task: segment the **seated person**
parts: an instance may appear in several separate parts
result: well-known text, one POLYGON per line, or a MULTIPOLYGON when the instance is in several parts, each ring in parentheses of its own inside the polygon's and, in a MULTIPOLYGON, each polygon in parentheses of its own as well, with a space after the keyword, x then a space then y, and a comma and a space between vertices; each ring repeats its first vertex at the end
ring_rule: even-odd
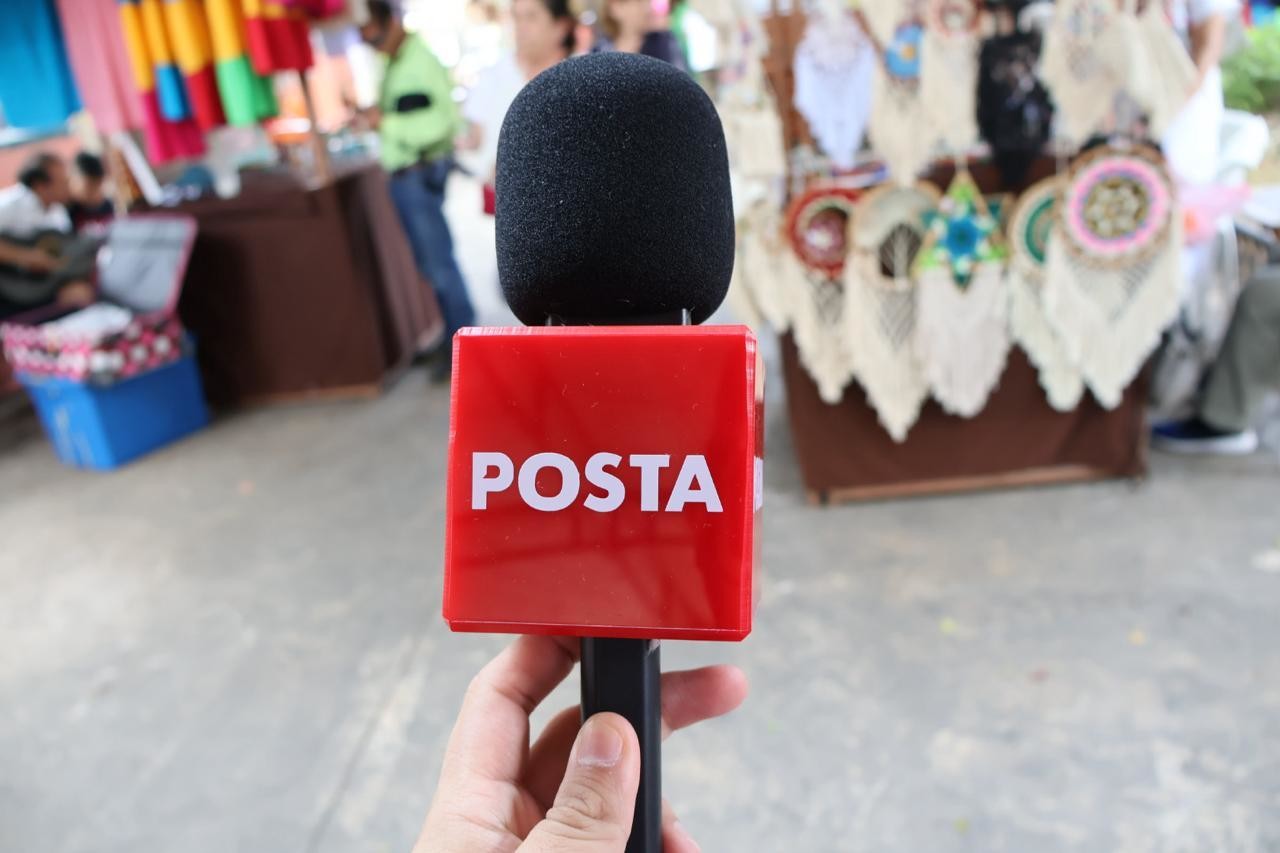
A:
MULTIPOLYGON (((1246 455, 1258 449, 1258 435, 1252 428, 1267 393, 1280 390, 1280 263, 1274 263, 1259 272, 1242 291, 1221 351, 1209 374, 1195 417, 1185 421, 1159 425, 1154 428, 1153 445, 1174 452, 1228 455, 1246 455)), ((1280 262, 1280 255, 1273 253, 1273 260, 1280 262)))
POLYGON ((0 319, 56 302, 69 305, 83 305, 93 300, 93 289, 88 283, 92 276, 94 255, 99 241, 76 240, 71 235, 71 221, 65 206, 71 195, 68 171, 62 160, 52 153, 41 152, 32 156, 19 172, 19 183, 0 192, 0 319))
POLYGON ((114 214, 114 209, 105 192, 105 169, 102 160, 94 154, 83 151, 77 154, 74 161, 77 175, 77 185, 72 199, 67 207, 71 222, 75 231, 80 232, 86 225, 110 221, 114 214))

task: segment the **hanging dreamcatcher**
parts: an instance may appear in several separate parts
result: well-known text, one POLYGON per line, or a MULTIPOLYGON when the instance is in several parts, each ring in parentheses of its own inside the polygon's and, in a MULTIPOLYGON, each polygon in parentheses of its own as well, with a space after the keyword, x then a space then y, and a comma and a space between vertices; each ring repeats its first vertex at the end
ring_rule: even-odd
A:
POLYGON ((1138 48, 1130 52, 1130 86, 1134 98, 1147 114, 1151 131, 1156 138, 1161 137, 1182 111, 1195 87, 1198 73, 1189 53, 1177 36, 1166 15, 1166 3, 1149 0, 1140 12, 1134 12, 1131 5, 1136 0, 1127 0, 1126 10, 1132 39, 1138 48))
POLYGON ((1144 146, 1117 148, 1102 145, 1082 155, 1068 173, 1056 217, 1057 227, 1047 247, 1043 306, 1070 358, 1078 365, 1089 388, 1105 407, 1114 408, 1161 338, 1162 331, 1176 318, 1183 274, 1180 259, 1182 233, 1171 181, 1158 150, 1144 146))
POLYGON ((915 352, 916 290, 911 271, 926 237, 923 217, 937 206, 941 194, 930 184, 920 183, 907 186, 885 184, 863 195, 851 222, 851 246, 844 273, 844 304, 843 326, 854 372, 883 426, 895 441, 902 442, 916 421, 928 393, 928 384, 915 352))
POLYGON ((977 139, 976 104, 978 77, 980 9, 976 0, 928 0, 920 49, 920 98, 924 114, 931 124, 930 135, 939 140, 953 153, 965 152, 977 139))
POLYGON ((1116 0, 1057 0, 1053 21, 1045 35, 1041 72, 1043 80, 1053 94, 1062 135, 1077 142, 1084 141, 1102 128, 1110 117, 1116 98, 1124 89, 1132 46, 1124 44, 1120 20, 1122 13, 1116 0))
POLYGON ((1011 31, 988 39, 982 44, 976 107, 979 132, 992 151, 992 159, 1006 186, 1021 186, 1032 165, 1044 150, 1052 135, 1053 105, 1049 92, 1037 76, 1041 39, 1039 33, 1011 31))
POLYGON ((926 238, 915 264, 917 283, 917 312, 915 350, 933 396, 950 413, 971 418, 982 409, 1005 367, 1010 343, 1007 322, 1007 293, 1004 280, 1006 250, 1000 238, 999 224, 967 170, 960 169, 934 211, 926 216, 926 238))
POLYGON ((1060 411, 1070 411, 1076 408, 1084 392, 1084 382, 1079 369, 1069 355, 1047 315, 1043 302, 1043 293, 1048 243, 1054 229, 1056 208, 1063 184, 1061 177, 1055 176, 1039 182, 1023 193, 1012 213, 1008 226, 1009 261, 1007 273, 1010 329, 1014 341, 1021 347, 1037 370, 1040 382, 1052 407, 1060 411))
POLYGON ((921 50, 924 34, 922 20, 915 12, 916 4, 902 0, 877 0, 864 6, 871 19, 889 19, 883 9, 890 8, 896 12, 891 32, 883 42, 881 60, 876 73, 869 133, 872 146, 888 167, 891 179, 901 184, 910 184, 931 159, 936 144, 936 135, 926 130, 930 123, 923 104, 921 92, 921 50), (873 7, 883 10, 872 16, 873 7))
POLYGON ((804 116, 815 139, 837 169, 851 170, 861 149, 870 115, 876 60, 874 44, 852 16, 841 9, 833 12, 811 16, 802 39, 796 50, 794 62, 795 90, 794 101, 796 109, 804 116))
POLYGON ((815 381, 822 399, 833 404, 841 399, 845 387, 853 376, 852 359, 841 324, 845 306, 845 297, 841 281, 849 248, 848 242, 849 224, 858 195, 858 191, 836 187, 816 187, 797 197, 788 208, 784 233, 797 262, 788 273, 791 277, 791 326, 801 361, 815 381))

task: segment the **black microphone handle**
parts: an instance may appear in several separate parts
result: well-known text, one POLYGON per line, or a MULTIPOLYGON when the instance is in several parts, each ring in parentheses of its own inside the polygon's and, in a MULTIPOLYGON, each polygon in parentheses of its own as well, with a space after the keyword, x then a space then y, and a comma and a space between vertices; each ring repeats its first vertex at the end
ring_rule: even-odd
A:
POLYGON ((662 853, 661 737, 662 733, 660 643, 655 640, 604 638, 581 638, 581 695, 583 721, 600 712, 614 712, 627 719, 638 735, 641 754, 641 778, 636 800, 633 825, 625 853, 662 853))
MULTIPOLYGON (((661 823, 662 811, 661 776, 661 687, 660 646, 658 641, 645 639, 581 638, 581 703, 583 721, 599 712, 614 712, 627 719, 638 735, 642 764, 632 830, 625 853, 662 853, 661 823)), ((627 318, 589 319, 553 315, 548 317, 547 326, 691 325, 691 311, 679 310, 668 314, 627 318)))

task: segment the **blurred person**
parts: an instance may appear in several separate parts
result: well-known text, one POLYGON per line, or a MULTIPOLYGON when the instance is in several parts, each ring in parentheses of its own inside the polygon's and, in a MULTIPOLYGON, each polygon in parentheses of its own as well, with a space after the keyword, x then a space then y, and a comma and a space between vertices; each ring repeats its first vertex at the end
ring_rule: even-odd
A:
MULTIPOLYGON (((578 658, 578 639, 529 636, 520 638, 483 669, 471 683, 449 741, 436 793, 413 853, 457 853, 461 851, 499 850, 535 853, 623 853, 631 828, 640 776, 640 748, 634 729, 621 715, 600 713, 581 723, 579 707, 568 708, 552 718, 536 741, 530 741, 530 714, 574 668, 578 658)), ((748 690, 744 675, 734 667, 716 666, 662 675, 663 737, 695 723, 727 714, 741 704, 748 690)), ((663 802, 662 838, 664 853, 695 853, 699 848, 663 802)))
POLYGON ((1280 390, 1280 253, 1273 253, 1273 264, 1260 271, 1242 291, 1221 349, 1209 373, 1195 416, 1187 420, 1158 425, 1153 429, 1153 444, 1160 449, 1189 454, 1248 455, 1257 449, 1260 440, 1253 426, 1267 394, 1280 390))
POLYGON ((469 126, 461 141, 462 147, 479 152, 478 168, 486 187, 486 211, 492 213, 492 187, 496 169, 496 158, 499 132, 508 109, 523 86, 540 73, 570 56, 575 48, 575 19, 568 0, 513 0, 511 7, 515 38, 514 53, 506 56, 480 74, 476 85, 467 97, 463 111, 469 126))
POLYGON ((598 51, 616 51, 645 55, 668 62, 683 69, 687 67, 682 49, 675 35, 669 30, 658 27, 651 0, 604 0, 599 26, 603 35, 594 49, 598 51))
POLYGON ((70 176, 66 165, 60 157, 48 152, 38 152, 28 159, 19 172, 18 183, 0 192, 0 317, 7 317, 49 304, 81 305, 92 301, 94 293, 90 284, 98 241, 78 241, 71 238, 72 223, 66 207, 72 196, 70 176))
POLYGON ((377 106, 362 113, 363 120, 379 131, 382 166, 390 175, 390 191, 419 270, 434 288, 444 320, 445 336, 437 350, 432 378, 445 382, 451 374, 451 338, 460 328, 475 324, 475 314, 461 270, 456 261, 452 236, 444 212, 446 182, 454 166, 453 145, 460 123, 449 74, 420 36, 406 31, 398 11, 386 0, 368 0, 368 21, 359 28, 364 42, 384 54, 386 61, 377 106))
POLYGON ((76 179, 73 195, 67 207, 72 226, 78 232, 88 224, 108 222, 114 215, 113 205, 106 196, 106 172, 102 160, 94 154, 82 151, 74 159, 76 179))
POLYGON ((1165 132, 1161 145, 1174 176, 1184 184, 1201 185, 1214 183, 1218 177, 1220 140, 1225 112, 1221 66, 1229 20, 1240 13, 1239 0, 1172 0, 1169 9, 1172 25, 1192 57, 1197 73, 1189 100, 1165 132))

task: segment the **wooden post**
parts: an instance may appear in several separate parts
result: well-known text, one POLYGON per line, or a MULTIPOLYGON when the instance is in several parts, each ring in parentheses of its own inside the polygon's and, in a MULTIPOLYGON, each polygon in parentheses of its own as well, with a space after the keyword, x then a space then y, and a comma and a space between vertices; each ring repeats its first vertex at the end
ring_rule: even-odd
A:
POLYGON ((310 127, 309 132, 316 177, 320 184, 328 184, 332 178, 333 172, 326 141, 323 134, 319 130, 314 102, 305 70, 299 70, 298 73, 304 100, 306 112, 310 127))

